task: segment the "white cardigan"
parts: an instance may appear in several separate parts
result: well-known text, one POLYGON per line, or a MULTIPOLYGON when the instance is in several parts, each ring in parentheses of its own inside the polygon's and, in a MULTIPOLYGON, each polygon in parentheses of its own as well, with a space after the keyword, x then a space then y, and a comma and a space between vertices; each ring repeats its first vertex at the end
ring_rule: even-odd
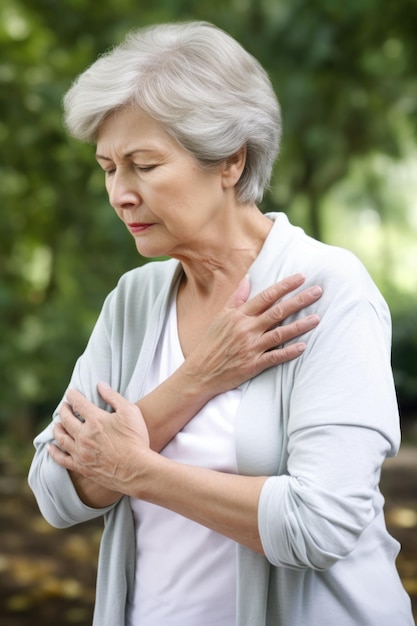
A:
MULTIPOLYGON (((386 304, 362 264, 350 252, 317 242, 289 223, 284 213, 267 214, 275 223, 250 271, 252 295, 289 274, 304 272, 307 285, 320 284, 325 294, 309 311, 319 313, 322 323, 306 337, 307 349, 299 359, 268 370, 242 386, 242 396, 236 422, 236 450, 240 474, 268 476, 259 501, 259 529, 266 557, 238 546, 238 626, 414 626, 409 599, 402 587, 394 564, 400 546, 386 531, 383 515, 383 499, 378 487, 383 458, 396 454, 399 444, 399 420, 390 362, 391 337, 390 316, 386 304)), ((141 386, 155 350, 171 290, 182 270, 179 262, 171 261, 153 262, 125 274, 114 291, 107 298, 84 354, 77 361, 70 383, 99 406, 104 406, 95 387, 103 379, 132 402, 142 396, 141 386)), ((65 527, 104 515, 105 524, 100 551, 94 626, 125 626, 126 598, 132 593, 135 567, 134 526, 128 497, 102 511, 89 508, 79 500, 68 474, 51 460, 45 448, 52 437, 50 424, 35 440, 36 452, 28 478, 44 517, 54 526, 65 527)))

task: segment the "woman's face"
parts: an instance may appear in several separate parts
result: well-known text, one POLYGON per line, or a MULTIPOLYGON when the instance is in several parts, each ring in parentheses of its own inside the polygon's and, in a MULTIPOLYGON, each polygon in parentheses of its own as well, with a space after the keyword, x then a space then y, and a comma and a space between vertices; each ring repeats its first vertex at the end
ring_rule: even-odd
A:
POLYGON ((203 241, 205 245, 219 238, 227 206, 234 202, 234 190, 224 172, 224 167, 220 166, 216 171, 205 172, 193 157, 170 136, 158 122, 132 108, 126 107, 111 115, 101 126, 98 137, 96 159, 105 172, 106 187, 111 204, 134 238, 138 250, 143 256, 152 257, 167 255, 181 259, 199 252, 203 241))

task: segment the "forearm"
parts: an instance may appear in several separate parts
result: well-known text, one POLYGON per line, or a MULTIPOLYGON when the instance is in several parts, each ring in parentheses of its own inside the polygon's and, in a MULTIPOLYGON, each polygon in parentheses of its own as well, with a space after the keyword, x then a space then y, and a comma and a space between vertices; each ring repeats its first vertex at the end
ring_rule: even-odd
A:
POLYGON ((267 477, 251 477, 224 473, 175 462, 151 452, 150 457, 142 466, 147 468, 141 472, 141 477, 131 488, 131 495, 169 509, 235 541, 255 551, 263 553, 258 528, 258 503, 262 487, 267 477))
POLYGON ((218 393, 214 385, 205 384, 202 378, 199 378, 185 362, 178 370, 151 392, 136 402, 141 411, 148 430, 151 449, 159 453, 175 436, 201 409, 211 398, 218 393))
POLYGON ((80 474, 75 472, 69 471, 69 475, 80 500, 87 506, 91 508, 101 509, 110 506, 115 503, 121 498, 121 494, 104 487, 89 478, 85 478, 80 474))

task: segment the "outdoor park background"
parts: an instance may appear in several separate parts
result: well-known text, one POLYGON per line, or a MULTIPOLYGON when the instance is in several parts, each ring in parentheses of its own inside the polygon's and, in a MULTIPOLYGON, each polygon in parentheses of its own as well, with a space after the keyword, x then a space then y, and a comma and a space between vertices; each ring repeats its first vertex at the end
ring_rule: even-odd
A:
POLYGON ((0 621, 3 626, 21 626, 37 622, 59 626, 89 624, 94 593, 94 578, 100 523, 55 532, 41 518, 25 482, 32 451, 32 437, 43 427, 61 396, 77 356, 81 352, 106 294, 123 272, 143 262, 122 224, 115 217, 105 198, 102 176, 94 162, 93 148, 68 139, 61 121, 61 98, 77 74, 130 29, 155 22, 190 19, 210 20, 229 32, 260 60, 271 76, 282 106, 284 129, 283 145, 271 188, 261 208, 282 210, 315 237, 351 249, 364 261, 390 305, 393 318, 393 363, 404 435, 404 448, 398 459, 388 462, 381 481, 387 501, 387 524, 403 546, 398 568, 417 610, 417 99, 417 2, 413 0, 350 0, 344 3, 327 0, 99 0, 2 0, 0 7, 0 543, 0 621))

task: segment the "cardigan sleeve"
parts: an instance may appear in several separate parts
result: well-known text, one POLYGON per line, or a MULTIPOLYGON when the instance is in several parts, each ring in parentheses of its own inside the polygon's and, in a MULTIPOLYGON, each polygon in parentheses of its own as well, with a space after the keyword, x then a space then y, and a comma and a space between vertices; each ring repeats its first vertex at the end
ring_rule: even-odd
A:
MULTIPOLYGON (((122 276, 114 290, 107 296, 85 350, 76 363, 68 388, 76 388, 98 407, 109 410, 97 390, 97 385, 101 380, 106 382, 113 388, 125 396, 139 361, 143 371, 152 355, 162 321, 171 285, 182 270, 177 260, 150 263, 129 271, 122 276)), ((47 446, 52 440, 52 423, 34 439, 35 453, 29 473, 29 482, 44 517, 54 526, 63 527, 89 520, 111 510, 112 506, 102 509, 91 509, 80 501, 67 471, 52 461, 47 451, 47 446)), ((135 397, 140 395, 141 381, 135 380, 135 397)), ((59 409, 64 397, 54 413, 53 420, 59 419, 59 409)))
MULTIPOLYGON (((51 525, 61 528, 66 527, 98 517, 102 515, 112 508, 94 509, 87 506, 80 500, 67 470, 56 464, 51 458, 46 447, 53 441, 52 427, 55 421, 59 420, 59 408, 65 400, 64 396, 54 413, 52 422, 34 439, 35 453, 30 469, 28 480, 42 514, 51 525)), ((111 316, 113 293, 107 298, 88 343, 85 351, 76 364, 70 381, 69 388, 76 388, 97 405, 106 408, 97 391, 97 383, 101 380, 111 383, 112 369, 112 361, 109 320, 111 316)))
POLYGON ((399 418, 390 362, 390 344, 391 330, 388 310, 383 300, 353 297, 338 305, 336 299, 323 316, 321 324, 309 339, 306 351, 295 367, 290 394, 287 443, 288 459, 285 475, 268 477, 261 493, 258 512, 260 537, 268 560, 273 564, 297 569, 308 568, 324 570, 353 551, 362 533, 382 510, 383 498, 378 488, 381 466, 386 456, 395 454, 399 444, 399 418))
POLYGON ((348 426, 314 427, 297 432, 291 439, 289 462, 289 475, 268 478, 261 493, 260 512, 264 522, 260 525, 263 546, 268 559, 274 565, 298 569, 309 568, 324 570, 345 557, 352 551, 361 534, 379 513, 383 505, 383 498, 378 489, 380 467, 387 451, 388 443, 382 436, 369 430, 348 426))

